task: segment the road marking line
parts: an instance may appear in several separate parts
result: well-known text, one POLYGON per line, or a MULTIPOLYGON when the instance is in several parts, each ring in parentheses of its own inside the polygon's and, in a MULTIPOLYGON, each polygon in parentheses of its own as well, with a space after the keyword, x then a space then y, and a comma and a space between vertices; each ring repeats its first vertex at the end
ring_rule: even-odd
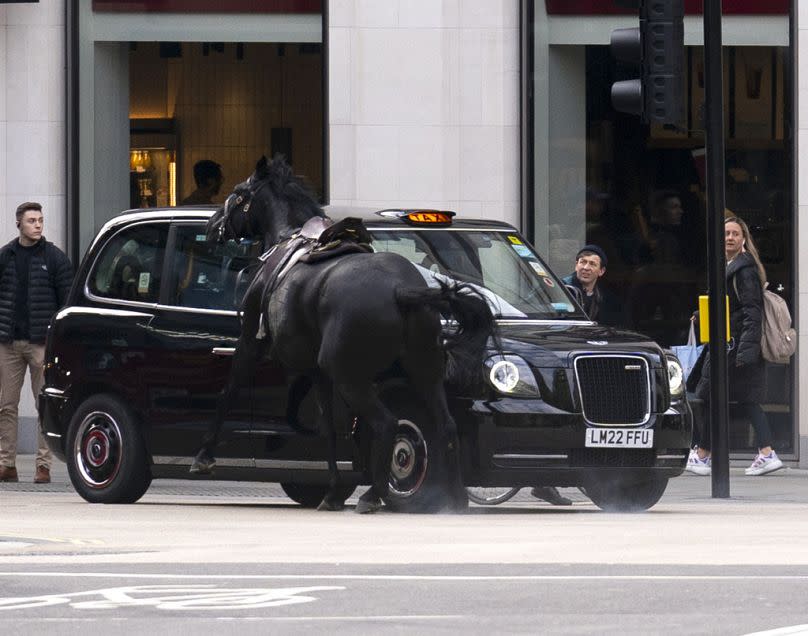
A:
POLYGON ((468 618, 468 615, 388 615, 384 616, 368 615, 363 616, 323 616, 279 617, 217 617, 216 620, 225 621, 280 621, 284 622, 291 621, 364 621, 368 620, 391 621, 414 620, 451 620, 468 618))
POLYGON ((788 581, 808 581, 808 575, 756 575, 752 581, 748 575, 382 575, 360 574, 272 574, 268 575, 184 574, 170 574, 83 572, 32 572, 0 572, 0 577, 42 577, 65 578, 117 578, 126 577, 134 579, 217 579, 244 580, 308 580, 313 579, 358 580, 423 581, 523 581, 587 581, 594 580, 617 581, 625 580, 650 581, 659 580, 708 581, 712 580, 721 581, 743 580, 753 582, 757 580, 788 581))

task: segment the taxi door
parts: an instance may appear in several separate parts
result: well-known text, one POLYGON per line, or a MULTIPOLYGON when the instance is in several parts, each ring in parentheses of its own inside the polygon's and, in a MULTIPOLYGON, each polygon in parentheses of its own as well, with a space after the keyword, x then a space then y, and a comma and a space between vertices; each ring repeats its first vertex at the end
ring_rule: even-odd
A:
MULTIPOLYGON (((153 453, 158 464, 195 456, 215 416, 218 398, 229 377, 233 350, 240 333, 240 323, 233 304, 234 275, 229 265, 238 256, 239 248, 231 244, 211 245, 205 239, 205 223, 201 221, 177 221, 172 224, 168 242, 160 299, 149 327, 151 339, 159 362, 153 365, 148 389, 153 453)), ((225 417, 215 452, 219 466, 253 466, 250 436, 251 414, 251 386, 243 386, 225 417)))

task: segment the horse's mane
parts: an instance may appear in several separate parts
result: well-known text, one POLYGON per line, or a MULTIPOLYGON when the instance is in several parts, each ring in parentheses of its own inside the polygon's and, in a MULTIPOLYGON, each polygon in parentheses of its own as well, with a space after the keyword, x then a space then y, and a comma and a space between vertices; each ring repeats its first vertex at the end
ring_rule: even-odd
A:
POLYGON ((290 166, 283 155, 277 154, 269 163, 264 156, 260 159, 256 167, 255 175, 258 180, 267 180, 269 189, 274 197, 287 203, 290 209, 305 219, 317 216, 321 217, 325 215, 310 185, 302 178, 294 174, 290 166))

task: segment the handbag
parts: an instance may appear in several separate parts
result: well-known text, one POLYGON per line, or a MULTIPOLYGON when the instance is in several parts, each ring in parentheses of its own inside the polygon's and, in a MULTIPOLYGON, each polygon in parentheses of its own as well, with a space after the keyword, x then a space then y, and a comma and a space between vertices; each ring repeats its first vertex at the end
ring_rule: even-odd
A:
POLYGON ((697 344, 695 332, 695 322, 691 321, 687 343, 684 345, 676 345, 671 347, 672 352, 677 356, 682 366, 685 380, 687 380, 703 349, 704 345, 697 344))

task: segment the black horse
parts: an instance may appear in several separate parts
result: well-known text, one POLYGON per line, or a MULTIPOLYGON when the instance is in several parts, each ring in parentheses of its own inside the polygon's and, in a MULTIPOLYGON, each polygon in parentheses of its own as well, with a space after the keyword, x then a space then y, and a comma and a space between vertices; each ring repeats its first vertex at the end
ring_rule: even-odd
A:
MULTIPOLYGON (((414 398, 418 400, 438 434, 452 509, 466 508, 468 498, 461 478, 456 425, 449 412, 444 387, 447 352, 456 369, 481 369, 488 337, 494 335, 495 321, 484 299, 462 286, 430 288, 411 262, 397 254, 373 252, 366 247, 333 258, 294 266, 277 282, 268 258, 248 287, 242 305, 242 330, 234 354, 230 378, 219 399, 217 415, 191 470, 207 473, 215 462, 213 452, 222 420, 240 386, 248 381, 259 360, 267 356, 314 383, 324 431, 328 431, 330 484, 320 509, 342 509, 344 505, 336 463, 336 428, 332 420, 333 399, 337 394, 363 425, 369 426, 371 437, 371 488, 360 497, 356 512, 375 512, 388 492, 389 471, 398 420, 381 400, 376 385, 380 377, 394 368, 404 373, 414 398), (454 334, 442 334, 441 314, 451 314, 459 326, 454 334)), ((295 234, 309 219, 321 218, 326 226, 330 221, 302 180, 295 176, 281 156, 269 162, 262 156, 252 177, 238 185, 209 222, 208 240, 251 237, 264 239, 265 249, 295 234)), ((311 385, 304 382, 291 390, 290 402, 298 401, 311 385)), ((371 240, 361 223, 358 227, 359 243, 371 240)))

